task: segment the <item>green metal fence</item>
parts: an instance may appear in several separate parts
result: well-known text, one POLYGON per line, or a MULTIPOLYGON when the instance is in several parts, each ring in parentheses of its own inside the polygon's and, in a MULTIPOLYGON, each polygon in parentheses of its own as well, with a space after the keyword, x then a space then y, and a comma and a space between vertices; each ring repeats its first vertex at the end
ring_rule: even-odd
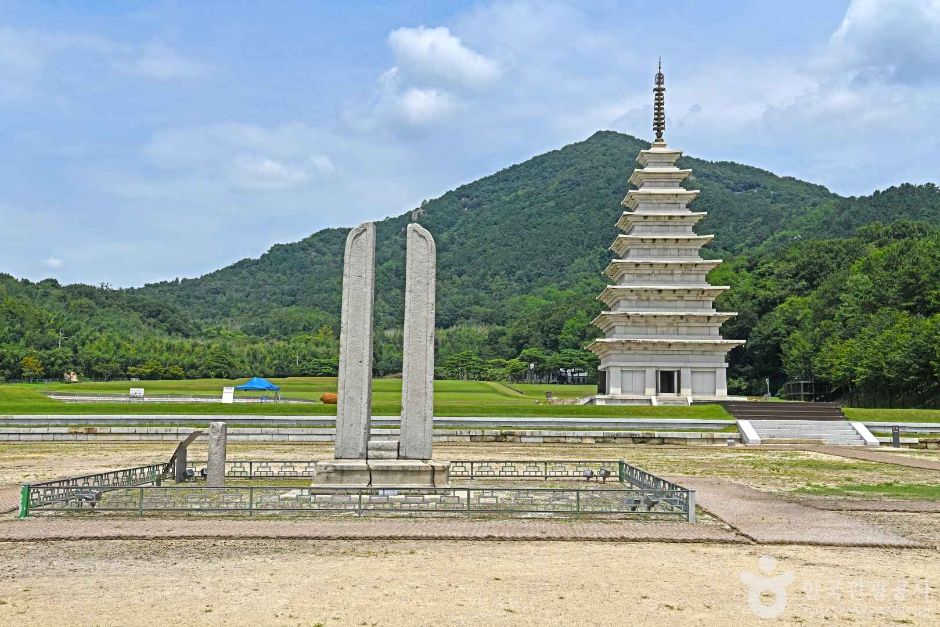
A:
MULTIPOLYGON (((401 488, 397 489, 277 486, 230 486, 214 489, 195 483, 161 486, 165 464, 156 464, 27 485, 21 491, 20 518, 43 512, 135 512, 140 515, 156 512, 224 512, 253 514, 263 512, 345 512, 360 515, 375 513, 450 513, 601 515, 656 515, 680 517, 695 522, 695 492, 641 470, 621 460, 460 460, 451 462, 451 479, 474 482, 500 480, 584 481, 590 488, 459 486, 444 488, 401 488), (606 488, 607 477, 619 488, 606 488)), ((227 462, 226 477, 233 479, 312 478, 315 461, 253 460, 227 462)), ((205 462, 190 463, 197 477, 205 466, 205 462)))

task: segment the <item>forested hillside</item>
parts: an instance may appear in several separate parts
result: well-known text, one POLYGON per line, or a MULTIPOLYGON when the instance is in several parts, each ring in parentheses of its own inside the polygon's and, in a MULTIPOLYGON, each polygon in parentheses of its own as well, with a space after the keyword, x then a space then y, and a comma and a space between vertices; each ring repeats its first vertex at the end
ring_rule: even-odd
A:
MULTIPOLYGON (((458 188, 403 215, 377 223, 376 365, 379 373, 396 372, 400 365, 405 225, 417 220, 434 234, 438 248, 439 368, 443 376, 508 378, 533 361, 543 373, 560 366, 591 366, 594 358, 580 349, 596 332, 591 327, 616 221, 636 154, 647 143, 615 132, 598 132, 587 140, 534 158, 458 188)), ((824 378, 847 392, 864 395, 875 384, 871 374, 838 372, 815 353, 826 345, 844 352, 859 332, 925 322, 919 333, 936 333, 937 298, 920 301, 890 289, 936 253, 936 232, 928 225, 940 225, 940 194, 934 185, 902 186, 859 198, 842 198, 818 186, 731 162, 709 162, 686 157, 679 164, 694 169, 687 186, 702 190, 694 208, 710 213, 696 230, 717 235, 705 255, 726 259, 711 280, 735 286, 720 304, 742 315, 725 326, 727 336, 749 339, 748 347, 731 355, 735 391, 761 390, 766 376, 776 385, 791 376, 824 378), (843 299, 860 299, 855 290, 867 280, 884 300, 882 307, 870 302, 851 316, 843 299), (891 270, 878 265, 879 255, 894 255, 891 270), (845 323, 839 328, 819 326, 835 318, 845 323), (865 225, 906 221, 891 229, 865 225)), ((132 373, 143 377, 268 374, 327 374, 335 370, 344 229, 326 229, 293 244, 277 245, 259 259, 247 259, 199 278, 158 283, 127 291, 77 286, 59 287, 53 280, 32 284, 0 276, 0 378, 32 377, 22 362, 31 357, 51 376, 70 366, 89 376, 106 377, 132 373)), ((920 354, 919 384, 892 382, 892 396, 926 398, 937 389, 936 359, 920 354)), ((917 279, 929 287, 935 274, 917 279)))

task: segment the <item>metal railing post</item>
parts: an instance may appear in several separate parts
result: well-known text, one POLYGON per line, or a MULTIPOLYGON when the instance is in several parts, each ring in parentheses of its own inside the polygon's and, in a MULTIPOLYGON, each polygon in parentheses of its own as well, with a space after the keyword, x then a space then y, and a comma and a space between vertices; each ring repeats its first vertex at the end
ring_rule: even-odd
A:
POLYGON ((21 494, 19 514, 18 517, 22 519, 27 517, 29 514, 29 499, 30 487, 28 484, 24 484, 21 488, 21 494))
POLYGON ((143 516, 144 491, 144 487, 139 487, 139 495, 138 512, 139 516, 143 516))
POLYGON ((580 502, 580 495, 581 491, 580 489, 576 489, 576 516, 580 516, 581 511, 580 502))
POLYGON ((469 519, 471 516, 471 492, 470 488, 466 488, 466 505, 467 515, 469 519))
POLYGON ((249 502, 248 504, 249 516, 253 515, 254 487, 249 485, 249 502))
POLYGON ((548 481, 548 462, 546 461, 544 462, 543 463, 543 476, 544 480, 548 481))
POLYGON ((358 495, 357 516, 361 517, 362 515, 362 503, 363 497, 362 488, 359 488, 358 493, 358 495))

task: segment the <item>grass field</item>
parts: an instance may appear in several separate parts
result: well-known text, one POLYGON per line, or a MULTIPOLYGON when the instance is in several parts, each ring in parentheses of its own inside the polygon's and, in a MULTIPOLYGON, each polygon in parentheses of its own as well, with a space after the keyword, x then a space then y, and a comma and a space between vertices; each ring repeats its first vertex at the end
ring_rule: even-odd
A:
POLYGON ((940 500, 940 485, 927 485, 915 483, 905 483, 888 482, 873 484, 849 483, 833 486, 809 485, 797 490, 802 493, 820 496, 840 496, 859 497, 872 496, 908 499, 940 500))
MULTIPOLYGON (((131 386, 143 387, 147 394, 188 396, 199 395, 221 396, 222 387, 240 384, 246 380, 200 379, 199 380, 86 383, 22 384, 0 385, 0 414, 176 414, 335 415, 335 405, 257 403, 259 404, 109 402, 95 403, 68 403, 47 398, 45 392, 53 391, 126 394, 131 386)), ((636 406, 608 407, 546 404, 545 395, 549 390, 556 398, 579 398, 595 392, 595 386, 584 385, 513 384, 509 386, 493 382, 459 381, 435 381, 435 414, 442 416, 565 416, 730 419, 721 406, 709 405, 662 407, 636 406)), ((270 380, 282 388, 281 396, 317 400, 323 393, 336 391, 336 377, 294 377, 270 380)), ((373 415, 398 415, 400 411, 401 379, 375 379, 373 386, 373 415)))
MULTIPOLYGON (((224 414, 263 415, 335 415, 335 406, 322 404, 287 404, 155 403, 139 402, 67 403, 47 398, 44 393, 52 391, 126 394, 131 386, 144 387, 148 395, 220 396, 223 386, 237 385, 247 380, 198 379, 131 382, 19 384, 0 385, 0 414, 186 414, 201 415, 224 414)), ((717 405, 670 406, 666 407, 549 405, 544 399, 547 391, 556 398, 567 399, 581 398, 595 392, 593 385, 521 384, 506 385, 494 382, 443 380, 435 382, 435 412, 437 416, 603 417, 731 419, 724 409, 717 405)), ((845 408, 845 413, 850 419, 863 421, 940 422, 940 410, 845 408)), ((315 401, 325 392, 336 392, 336 377, 292 377, 270 379, 282 388, 281 396, 315 401)), ((378 415, 398 415, 400 411, 401 379, 375 379, 373 387, 373 414, 378 415)), ((258 393, 238 393, 239 397, 258 393)))
POLYGON ((844 408, 843 412, 850 420, 865 421, 890 422, 940 422, 940 410, 932 409, 897 409, 875 408, 844 408))

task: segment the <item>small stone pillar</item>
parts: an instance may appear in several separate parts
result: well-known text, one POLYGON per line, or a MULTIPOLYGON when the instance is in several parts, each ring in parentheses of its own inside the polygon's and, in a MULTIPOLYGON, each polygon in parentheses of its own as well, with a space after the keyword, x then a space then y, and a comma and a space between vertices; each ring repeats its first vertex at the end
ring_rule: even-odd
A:
POLYGON ((226 422, 211 422, 209 425, 208 435, 209 439, 208 448, 207 481, 207 487, 224 487, 225 477, 226 453, 227 427, 226 422))

